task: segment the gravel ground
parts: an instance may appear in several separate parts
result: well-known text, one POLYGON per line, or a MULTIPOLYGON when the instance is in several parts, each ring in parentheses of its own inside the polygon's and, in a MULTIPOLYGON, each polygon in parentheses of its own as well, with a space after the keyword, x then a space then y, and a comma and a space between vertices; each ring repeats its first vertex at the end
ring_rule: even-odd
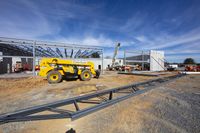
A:
MULTIPOLYGON (((98 133, 105 132, 110 133, 115 132, 119 133, 140 132, 189 132, 199 132, 200 116, 198 112, 200 112, 200 82, 200 76, 187 76, 163 86, 158 87, 147 93, 132 98, 82 118, 75 121, 71 121, 67 119, 59 120, 52 120, 29 122, 23 122, 0 125, 0 133, 27 133, 25 132, 36 133, 40 132, 45 133, 65 133, 68 129, 73 128, 75 129, 77 133, 98 133)), ((15 85, 14 89, 10 86, 6 84, 7 91, 5 91, 5 85, 0 84, 0 101, 1 107, 0 112, 4 113, 18 109, 49 102, 78 95, 92 92, 101 89, 105 89, 131 83, 152 79, 152 77, 147 77, 128 75, 122 75, 118 76, 116 73, 112 74, 103 75, 99 80, 93 79, 89 82, 74 81, 64 82, 60 84, 52 85, 47 84, 45 79, 23 79, 22 84, 27 84, 28 88, 26 85, 22 91, 18 82, 22 82, 17 80, 14 82, 6 81, 15 85), (19 89, 16 84, 16 83, 18 83, 19 89)), ((5 81, 0 80, 0 82, 5 83, 5 81)))
POLYGON ((139 133, 137 132, 144 133, 148 132, 155 133, 161 133, 159 132, 168 133, 199 133, 200 131, 200 82, 200 76, 187 76, 182 78, 163 86, 158 87, 151 91, 139 96, 131 98, 118 104, 108 108, 100 111, 87 117, 82 118, 74 122, 74 128, 77 132, 86 133, 94 132, 99 133, 105 132, 110 133, 128 133, 132 132, 139 133))

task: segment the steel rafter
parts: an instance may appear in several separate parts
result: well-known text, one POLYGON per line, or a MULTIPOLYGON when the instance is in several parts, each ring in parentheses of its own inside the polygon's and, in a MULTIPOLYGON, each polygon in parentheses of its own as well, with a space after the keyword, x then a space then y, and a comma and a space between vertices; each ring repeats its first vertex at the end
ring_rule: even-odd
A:
POLYGON ((68 57, 67 53, 67 49, 65 47, 64 51, 65 49, 65 57, 67 58, 68 57))
POLYGON ((14 54, 12 53, 15 52, 19 53, 23 55, 27 55, 25 54, 29 55, 33 54, 27 51, 23 51, 25 50, 19 48, 19 47, 11 45, 12 44, 0 44, 0 48, 1 46, 2 50, 5 49, 8 51, 8 50, 13 52, 10 53, 14 54))
POLYGON ((74 50, 72 48, 70 58, 73 58, 73 54, 74 50))
POLYGON ((42 46, 57 47, 69 48, 78 49, 87 49, 98 50, 102 50, 102 48, 101 47, 93 46, 82 45, 74 44, 63 43, 55 42, 39 41, 24 39, 9 38, 5 37, 0 37, 0 43, 4 43, 6 44, 10 43, 23 44, 33 45, 34 43, 35 42, 36 42, 36 46, 42 46))
POLYGON ((76 53, 74 57, 75 58, 76 58, 81 54, 81 50, 79 49, 76 53))
POLYGON ((92 50, 85 55, 83 56, 86 57, 88 58, 91 54, 95 52, 95 51, 92 50))
POLYGON ((49 47, 47 47, 47 49, 50 53, 56 57, 60 56, 53 50, 49 47))
POLYGON ((87 50, 83 51, 78 57, 80 57, 78 58, 83 57, 83 55, 84 55, 89 51, 87 50))
POLYGON ((63 58, 63 56, 60 50, 58 49, 60 48, 56 48, 56 52, 57 52, 59 56, 63 58))
POLYGON ((39 51, 43 53, 45 55, 49 57, 53 56, 52 55, 51 53, 42 47, 41 46, 37 46, 36 48, 36 52, 39 48, 39 51))
MULTIPOLYGON (((36 50, 35 49, 37 55, 42 57, 45 56, 49 57, 57 55, 55 56, 58 57, 64 57, 62 53, 59 48, 68 49, 72 49, 71 54, 70 54, 66 56, 66 50, 64 50, 64 53, 65 57, 75 57, 73 54, 74 54, 74 50, 77 49, 81 50, 101 51, 102 53, 103 49, 104 48, 93 46, 69 44, 65 43, 52 42, 40 41, 24 39, 8 38, 4 37, 0 37, 0 44, 11 45, 16 45, 13 47, 17 47, 26 52, 27 52, 24 48, 25 46, 27 50, 28 49, 28 52, 33 52, 33 50, 31 51, 30 49, 33 48, 33 44, 35 46, 36 50), (54 47, 55 49, 55 51, 53 50, 52 49, 50 53, 49 47, 54 47), (42 48, 44 47, 48 48, 46 49, 42 48), (29 50, 28 48, 26 47, 29 47, 29 50), (53 51, 55 52, 52 52, 53 51)), ((87 58, 89 57, 91 53, 90 54, 86 53, 83 54, 87 54, 87 56, 83 56, 81 52, 77 53, 76 57, 83 57, 81 58, 87 57, 87 58)))
POLYGON ((24 50, 30 52, 28 53, 32 53, 33 52, 33 48, 32 48, 28 46, 23 45, 19 45, 17 46, 24 50))

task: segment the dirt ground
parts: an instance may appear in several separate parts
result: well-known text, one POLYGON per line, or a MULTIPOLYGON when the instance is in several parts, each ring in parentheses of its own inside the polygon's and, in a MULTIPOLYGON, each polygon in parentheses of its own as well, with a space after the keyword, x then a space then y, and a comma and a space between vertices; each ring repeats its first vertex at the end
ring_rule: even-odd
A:
MULTIPOLYGON (((109 133, 116 132, 114 133, 145 132, 185 132, 192 133, 190 132, 199 133, 200 131, 200 82, 200 76, 196 75, 189 75, 165 85, 156 88, 149 92, 129 99, 111 106, 105 109, 96 112, 87 116, 71 122, 70 119, 37 121, 31 122, 23 122, 0 125, 0 133, 36 133, 40 132, 45 133, 64 133, 71 128, 75 129, 77 133, 99 133, 104 132, 109 133)), ((59 84, 48 84, 47 81, 39 77, 33 77, 6 79, 0 79, 0 113, 4 113, 32 106, 46 103, 62 99, 97 91, 103 89, 107 89, 132 83, 149 80, 157 77, 126 75, 119 75, 113 72, 108 72, 99 79, 93 79, 87 82, 79 81, 65 81, 59 84)), ((164 76, 171 75, 169 74, 164 76)))
POLYGON ((26 77, 18 78, 20 77, 14 78, 7 78, 9 77, 4 78, 0 78, 0 103, 2 108, 0 109, 0 113, 4 113, 10 111, 15 111, 13 110, 24 108, 35 105, 42 104, 61 99, 89 93, 103 89, 107 89, 125 85, 128 84, 136 82, 141 82, 147 80, 149 80, 155 78, 159 78, 157 77, 140 76, 128 75, 119 75, 115 72, 107 72, 98 79, 94 78, 89 81, 82 81, 78 80, 80 79, 67 81, 63 80, 63 82, 58 84, 48 84, 47 80, 43 78, 38 76, 36 77, 26 77))

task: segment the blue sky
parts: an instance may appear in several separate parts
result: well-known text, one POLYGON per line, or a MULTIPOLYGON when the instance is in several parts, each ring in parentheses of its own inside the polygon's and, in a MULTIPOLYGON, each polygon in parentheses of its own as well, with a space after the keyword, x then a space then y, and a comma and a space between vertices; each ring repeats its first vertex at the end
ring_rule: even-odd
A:
POLYGON ((190 57, 194 58, 198 62, 200 62, 200 0, 119 0, 81 0, 47 0, 43 1, 39 0, 0 0, 0 36, 7 37, 14 37, 28 39, 35 39, 42 40, 63 42, 90 45, 101 46, 105 48, 105 55, 112 56, 114 47, 117 42, 121 42, 122 47, 120 49, 119 56, 123 56, 123 49, 134 50, 148 50, 152 49, 163 50, 165 51, 166 59, 170 61, 182 62, 185 58, 190 57))

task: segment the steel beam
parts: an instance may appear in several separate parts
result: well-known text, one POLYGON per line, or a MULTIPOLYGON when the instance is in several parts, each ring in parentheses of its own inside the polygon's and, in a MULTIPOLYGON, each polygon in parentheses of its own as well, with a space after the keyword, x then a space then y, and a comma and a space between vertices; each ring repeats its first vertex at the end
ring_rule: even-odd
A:
MULTIPOLYGON (((101 47, 93 46, 82 45, 74 44, 63 43, 55 42, 40 41, 36 41, 36 46, 41 46, 56 47, 70 48, 81 49, 89 49, 98 50, 102 50, 102 48, 101 47)), ((0 43, 6 43, 6 44, 10 43, 15 44, 13 43, 18 44, 21 45, 19 44, 31 45, 33 44, 35 40, 21 39, 12 38, 0 37, 0 43)))
POLYGON ((68 57, 67 53, 67 49, 65 47, 65 57, 67 58, 68 57))
POLYGON ((56 48, 56 51, 61 58, 63 58, 63 56, 60 50, 58 49, 60 48, 56 48))
POLYGON ((76 53, 74 57, 74 58, 78 58, 77 57, 81 52, 80 48, 76 53))
POLYGON ((72 48, 70 58, 73 58, 73 52, 74 50, 72 48))
POLYGON ((0 115, 0 124, 11 122, 27 121, 40 120, 55 119, 70 118, 73 120, 77 119, 84 116, 96 111, 104 108, 129 98, 133 96, 136 96, 144 93, 155 88, 155 86, 157 86, 172 81, 177 78, 179 78, 185 75, 186 74, 179 74, 177 75, 171 76, 152 80, 144 82, 133 84, 128 85, 111 89, 101 91, 76 97, 63 100, 47 104, 37 106, 25 109, 24 109, 10 113, 0 115), (56 107, 62 107, 67 105, 71 105, 75 107, 75 111, 70 109, 71 110, 59 109, 56 107), (82 103, 86 103, 90 105, 91 106, 81 109, 80 110, 78 103, 80 104, 82 103), (53 114, 45 114, 43 115, 38 113, 40 113, 44 111, 48 111, 53 112, 53 114), (95 98, 100 98, 98 97, 103 97, 103 101, 97 101, 91 100, 95 98), (140 87, 145 88, 140 90, 138 87, 140 87), (120 92, 125 92, 125 91, 130 93, 122 93, 120 92), (54 113, 55 111, 57 114, 54 113))
POLYGON ((51 49, 53 48, 47 47, 47 49, 54 57, 58 57, 59 55, 53 50, 51 49))

